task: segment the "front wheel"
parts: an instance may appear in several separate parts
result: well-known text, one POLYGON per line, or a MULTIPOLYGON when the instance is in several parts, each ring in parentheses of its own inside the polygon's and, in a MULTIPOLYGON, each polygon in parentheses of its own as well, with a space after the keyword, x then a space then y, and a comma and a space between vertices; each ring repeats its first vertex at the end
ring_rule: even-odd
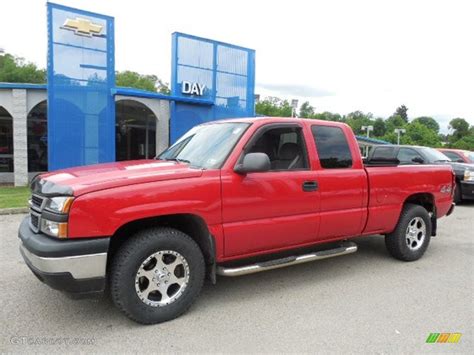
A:
POLYGON ((199 247, 194 240, 187 235, 175 229, 169 228, 154 228, 140 231, 123 244, 114 257, 111 268, 110 281, 112 298, 116 306, 134 321, 144 324, 152 324, 159 323, 176 318, 187 310, 199 295, 204 280, 205 268, 203 256, 199 247))
POLYGON ((399 221, 394 231, 385 236, 385 241, 386 247, 389 252, 394 258, 405 261, 415 261, 422 257, 429 245, 432 230, 430 217, 426 209, 421 206, 412 204, 406 204, 402 211, 399 221))

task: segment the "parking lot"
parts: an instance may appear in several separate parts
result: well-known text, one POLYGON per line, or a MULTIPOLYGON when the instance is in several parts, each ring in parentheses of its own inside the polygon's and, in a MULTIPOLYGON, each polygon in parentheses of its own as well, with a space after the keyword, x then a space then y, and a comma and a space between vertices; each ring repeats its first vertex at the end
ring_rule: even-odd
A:
POLYGON ((40 283, 24 264, 18 251, 17 227, 24 215, 0 216, 0 288, 0 352, 61 352, 65 351, 110 352, 122 351, 173 352, 353 352, 364 353, 411 352, 444 352, 473 353, 474 277, 474 203, 458 206, 452 215, 439 221, 438 237, 433 238, 425 256, 417 262, 405 263, 391 258, 386 251, 383 238, 379 236, 356 239, 360 251, 354 254, 238 278, 219 278, 216 286, 206 285, 199 299, 185 315, 171 322, 153 326, 142 326, 134 323, 118 312, 108 299, 74 301, 40 283), (463 333, 459 344, 425 344, 428 334, 444 332, 463 333))

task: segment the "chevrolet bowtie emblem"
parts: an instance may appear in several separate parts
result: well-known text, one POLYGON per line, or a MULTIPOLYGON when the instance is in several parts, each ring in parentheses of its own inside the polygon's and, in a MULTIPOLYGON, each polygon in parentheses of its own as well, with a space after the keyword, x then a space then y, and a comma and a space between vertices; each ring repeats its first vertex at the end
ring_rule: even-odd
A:
POLYGON ((76 19, 67 19, 62 27, 65 29, 74 31, 76 35, 86 36, 88 37, 97 36, 101 36, 101 31, 102 33, 103 26, 98 24, 92 23, 90 20, 77 17, 76 19))

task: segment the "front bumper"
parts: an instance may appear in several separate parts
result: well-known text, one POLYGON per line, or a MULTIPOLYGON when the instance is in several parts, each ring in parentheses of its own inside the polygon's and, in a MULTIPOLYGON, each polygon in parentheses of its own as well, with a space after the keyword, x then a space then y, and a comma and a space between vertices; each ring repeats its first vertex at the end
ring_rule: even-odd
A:
POLYGON ((466 199, 473 200, 474 198, 474 181, 461 181, 461 191, 462 199, 466 199))
POLYGON ((29 216, 22 221, 19 229, 20 247, 20 252, 27 265, 36 276, 44 283, 55 289, 63 291, 75 297, 86 297, 102 293, 105 289, 107 256, 110 238, 106 237, 100 238, 86 238, 77 240, 65 240, 55 239, 40 233, 35 233, 29 228, 29 216))

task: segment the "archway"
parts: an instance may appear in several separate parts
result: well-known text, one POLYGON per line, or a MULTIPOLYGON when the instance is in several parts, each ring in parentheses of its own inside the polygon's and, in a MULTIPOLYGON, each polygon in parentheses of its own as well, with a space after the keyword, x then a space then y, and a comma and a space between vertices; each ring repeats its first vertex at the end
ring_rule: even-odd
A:
POLYGON ((0 173, 13 172, 13 121, 12 117, 9 113, 4 107, 0 106, 0 173))
POLYGON ((156 134, 157 118, 153 112, 144 104, 133 100, 120 100, 116 102, 116 161, 140 159, 152 159, 156 154, 156 134))
POLYGON ((47 117, 47 103, 46 100, 37 104, 29 113, 27 117, 27 138, 28 160, 28 172, 43 172, 48 170, 48 148, 47 117))

